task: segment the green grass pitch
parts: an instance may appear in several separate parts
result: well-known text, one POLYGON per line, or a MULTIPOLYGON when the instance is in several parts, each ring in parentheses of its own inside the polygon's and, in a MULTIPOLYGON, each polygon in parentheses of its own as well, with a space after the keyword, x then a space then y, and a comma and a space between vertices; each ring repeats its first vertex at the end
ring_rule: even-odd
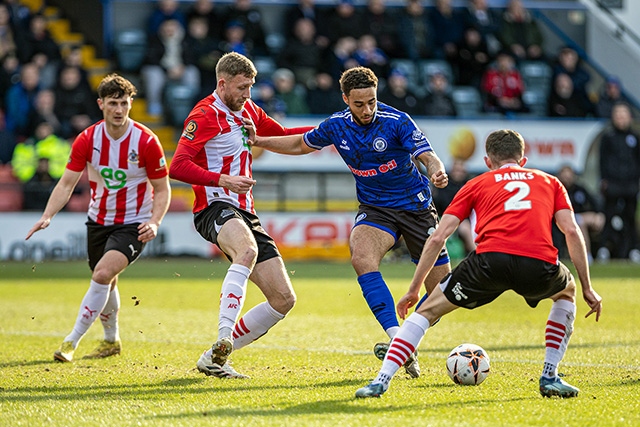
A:
MULTIPOLYGON (((235 369, 252 377, 247 380, 222 380, 202 375, 195 370, 196 358, 216 339, 217 307, 221 281, 229 264, 225 260, 142 259, 129 268, 120 278, 122 355, 102 360, 82 360, 102 336, 101 325, 95 323, 77 350, 74 364, 53 363, 52 354, 73 325, 80 301, 88 286, 89 271, 85 263, 0 264, 0 426, 209 426, 213 425, 264 426, 640 426, 640 267, 627 264, 596 265, 592 269, 594 287, 605 298, 601 322, 583 318, 588 309, 580 296, 574 334, 560 370, 568 381, 581 389, 578 399, 543 399, 536 388, 544 352, 544 327, 550 306, 549 300, 531 310, 520 297, 508 292, 491 305, 472 311, 458 309, 430 330, 419 346, 422 377, 412 381, 401 369, 387 393, 379 399, 355 400, 354 392, 374 377, 381 364, 371 353, 373 344, 386 338, 366 306, 350 265, 339 263, 288 263, 288 268, 299 300, 285 320, 256 342, 231 356, 235 369), (492 373, 482 385, 475 387, 456 386, 447 376, 444 360, 451 349, 464 341, 481 345, 490 355, 492 373)), ((382 271, 396 298, 404 293, 413 271, 413 264, 384 264, 382 271)), ((245 310, 263 300, 257 288, 250 283, 245 310)))

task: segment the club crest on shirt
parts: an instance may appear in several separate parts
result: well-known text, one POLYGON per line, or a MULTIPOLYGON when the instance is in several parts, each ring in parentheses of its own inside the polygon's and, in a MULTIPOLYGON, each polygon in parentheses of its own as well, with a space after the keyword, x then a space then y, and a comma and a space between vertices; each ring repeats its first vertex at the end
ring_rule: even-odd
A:
POLYGON ((197 129, 197 123, 192 120, 187 123, 181 136, 189 140, 193 140, 195 136, 195 133, 197 129))
POLYGON ((416 141, 418 141, 424 139, 425 137, 422 131, 421 131, 417 129, 412 132, 412 139, 416 141))
POLYGON ((130 153, 128 155, 128 159, 127 159, 129 163, 133 163, 135 164, 139 163, 139 156, 137 152, 134 152, 136 151, 132 149, 130 153))
POLYGON ((386 140, 380 137, 376 138, 373 142, 373 147, 375 151, 382 152, 386 150, 387 146, 388 145, 386 140))

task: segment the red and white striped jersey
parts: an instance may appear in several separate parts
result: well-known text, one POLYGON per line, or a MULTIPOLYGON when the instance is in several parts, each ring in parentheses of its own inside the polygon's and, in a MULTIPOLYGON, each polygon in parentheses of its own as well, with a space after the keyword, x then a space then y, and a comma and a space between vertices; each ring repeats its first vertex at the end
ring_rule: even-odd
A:
POLYGON ((156 135, 149 129, 140 123, 130 120, 129 127, 123 136, 117 140, 112 139, 106 131, 106 124, 102 120, 84 130, 74 141, 67 168, 72 171, 81 172, 87 167, 91 191, 91 197, 88 212, 88 217, 99 224, 106 225, 140 223, 150 219, 153 200, 153 188, 149 180, 162 178, 167 176, 166 162, 162 148, 156 135))
POLYGON ((248 143, 248 133, 243 125, 242 118, 252 118, 257 134, 263 136, 276 136, 303 133, 313 127, 293 128, 284 128, 249 99, 240 112, 232 112, 214 92, 197 103, 185 121, 185 126, 171 164, 171 177, 192 184, 195 197, 193 212, 199 212, 215 201, 222 201, 232 204, 238 208, 255 214, 253 194, 251 190, 245 194, 234 193, 223 187, 210 185, 210 172, 227 175, 252 177, 252 161, 251 148, 248 143))

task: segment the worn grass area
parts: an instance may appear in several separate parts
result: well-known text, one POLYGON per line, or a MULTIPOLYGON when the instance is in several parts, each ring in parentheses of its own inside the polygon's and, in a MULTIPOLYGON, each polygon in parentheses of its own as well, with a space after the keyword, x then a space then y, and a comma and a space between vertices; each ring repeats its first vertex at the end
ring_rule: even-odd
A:
MULTIPOLYGON (((288 264, 299 302, 286 319, 256 343, 231 355, 236 369, 251 376, 250 380, 221 380, 203 376, 194 369, 199 354, 215 340, 220 283, 228 265, 225 261, 142 259, 121 276, 120 287, 123 305, 120 315, 123 355, 104 360, 81 360, 101 337, 101 325, 94 325, 76 352, 78 359, 74 364, 53 363, 52 354, 73 325, 80 301, 88 286, 88 269, 84 263, 0 264, 0 426, 41 425, 79 426, 94 425, 193 426, 201 425, 302 426, 385 426, 390 425, 467 426, 621 426, 640 425, 640 333, 638 327, 640 267, 624 264, 593 267, 594 285, 605 301, 601 322, 585 319, 586 305, 580 300, 574 335, 561 369, 567 380, 581 389, 578 399, 542 399, 536 389, 543 356, 544 327, 550 304, 544 301, 535 311, 513 293, 503 295, 494 304, 473 311, 457 310, 429 331, 419 347, 423 377, 410 381, 402 371, 394 380, 390 389, 381 399, 355 400, 354 391, 369 381, 381 365, 370 352, 374 343, 386 338, 366 307, 349 264, 310 263, 288 264), (455 386, 446 375, 445 358, 449 351, 463 341, 482 345, 491 356, 492 374, 478 387, 455 386)), ((403 294, 414 268, 411 264, 384 264, 383 273, 397 298, 403 294)), ((258 290, 250 285, 245 309, 262 300, 258 290)))

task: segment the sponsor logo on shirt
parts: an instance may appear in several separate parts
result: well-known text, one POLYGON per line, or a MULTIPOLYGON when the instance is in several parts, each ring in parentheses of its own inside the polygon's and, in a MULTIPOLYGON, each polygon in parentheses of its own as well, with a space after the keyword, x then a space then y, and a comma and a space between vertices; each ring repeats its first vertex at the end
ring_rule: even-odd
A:
POLYGON ((357 223, 363 220, 367 217, 367 215, 366 213, 362 213, 356 217, 355 222, 356 223, 357 223))

